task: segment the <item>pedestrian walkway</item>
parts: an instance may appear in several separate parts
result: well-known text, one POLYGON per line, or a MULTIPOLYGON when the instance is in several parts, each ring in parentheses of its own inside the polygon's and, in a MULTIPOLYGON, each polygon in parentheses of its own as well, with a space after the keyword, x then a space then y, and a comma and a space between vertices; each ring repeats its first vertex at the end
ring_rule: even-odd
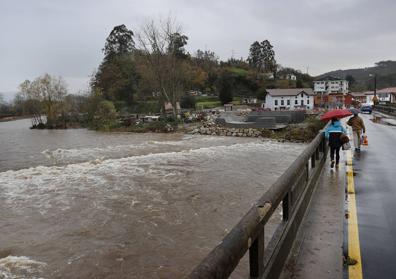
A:
POLYGON ((369 142, 369 146, 362 146, 361 152, 345 151, 341 155, 341 162, 339 170, 330 169, 328 160, 319 181, 311 202, 310 208, 302 224, 290 258, 286 266, 281 278, 317 278, 390 279, 396 278, 396 188, 395 175, 396 153, 395 147, 396 139, 396 127, 382 122, 372 121, 372 115, 361 115, 364 121, 369 142), (356 263, 343 269, 343 255, 347 255, 350 259, 349 263, 356 263))
POLYGON ((284 279, 288 278, 315 279, 319 278, 324 279, 335 279, 343 277, 343 228, 344 216, 346 159, 345 152, 341 152, 341 157, 339 169, 333 168, 331 170, 329 160, 327 161, 312 199, 308 213, 305 217, 300 230, 290 258, 281 278, 284 279))
POLYGON ((348 272, 350 278, 359 278, 372 279, 376 278, 387 279, 395 278, 396 270, 396 187, 395 177, 396 151, 394 148, 396 141, 396 127, 372 122, 369 116, 363 115, 363 119, 365 122, 369 143, 369 147, 363 147, 361 153, 355 153, 353 157, 354 183, 356 204, 358 237, 361 260, 361 277, 350 267, 348 272))

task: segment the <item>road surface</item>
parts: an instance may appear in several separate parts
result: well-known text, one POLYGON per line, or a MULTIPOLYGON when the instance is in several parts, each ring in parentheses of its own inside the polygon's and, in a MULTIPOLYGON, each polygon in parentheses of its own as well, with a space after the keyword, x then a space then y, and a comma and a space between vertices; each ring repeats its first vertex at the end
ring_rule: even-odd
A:
POLYGON ((362 117, 365 123, 369 142, 369 147, 363 147, 360 154, 355 153, 353 157, 354 181, 356 198, 357 218, 358 224, 363 278, 367 279, 376 278, 380 278, 385 279, 396 278, 396 127, 372 122, 371 116, 363 115, 362 117))

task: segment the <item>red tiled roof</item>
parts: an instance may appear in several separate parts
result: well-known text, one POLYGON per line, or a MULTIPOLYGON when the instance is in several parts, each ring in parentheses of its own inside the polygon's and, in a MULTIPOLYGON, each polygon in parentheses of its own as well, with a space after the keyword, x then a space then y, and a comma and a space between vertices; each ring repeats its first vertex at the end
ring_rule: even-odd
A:
POLYGON ((396 87, 387 87, 389 88, 385 88, 378 90, 377 89, 377 93, 396 93, 396 87))

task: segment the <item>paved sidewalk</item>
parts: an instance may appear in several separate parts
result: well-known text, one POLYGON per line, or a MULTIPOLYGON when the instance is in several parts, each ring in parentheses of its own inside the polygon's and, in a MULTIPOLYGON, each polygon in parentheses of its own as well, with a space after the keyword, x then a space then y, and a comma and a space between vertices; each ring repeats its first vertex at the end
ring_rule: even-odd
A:
POLYGON ((344 214, 346 171, 346 153, 341 150, 341 159, 339 169, 331 169, 329 160, 327 160, 321 176, 319 180, 308 211, 300 228, 292 254, 281 278, 284 279, 289 278, 320 279, 332 279, 343 278, 343 234, 344 214))
POLYGON ((389 115, 381 112, 375 111, 374 110, 373 115, 374 117, 378 117, 381 118, 381 122, 383 122, 385 124, 393 126, 396 126, 396 117, 394 116, 389 115))

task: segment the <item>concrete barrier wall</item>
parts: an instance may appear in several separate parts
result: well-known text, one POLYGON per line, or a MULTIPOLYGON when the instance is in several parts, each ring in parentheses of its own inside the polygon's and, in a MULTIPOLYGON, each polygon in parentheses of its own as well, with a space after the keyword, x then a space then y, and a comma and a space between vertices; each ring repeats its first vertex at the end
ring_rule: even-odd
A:
POLYGON ((276 123, 277 125, 276 119, 273 117, 261 117, 256 119, 256 121, 252 122, 227 122, 225 118, 216 118, 216 124, 226 127, 231 128, 245 128, 250 129, 248 128, 261 129, 272 129, 276 128, 276 123))
POLYGON ((305 119, 305 111, 261 111, 259 112, 254 112, 250 113, 247 117, 247 121, 250 122, 260 117, 275 117, 277 123, 285 124, 296 123, 300 123, 304 121, 305 119))

